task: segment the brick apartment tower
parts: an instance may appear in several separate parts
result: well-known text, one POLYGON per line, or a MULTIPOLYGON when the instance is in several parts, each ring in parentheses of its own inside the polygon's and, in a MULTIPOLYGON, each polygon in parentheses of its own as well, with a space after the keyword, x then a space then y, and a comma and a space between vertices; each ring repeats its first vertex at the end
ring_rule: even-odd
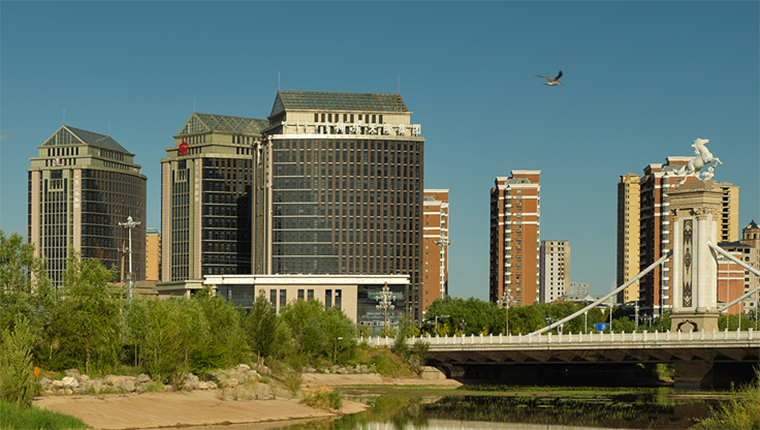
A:
POLYGON ((540 254, 539 301, 543 303, 552 303, 566 295, 569 291, 570 279, 570 263, 571 249, 568 241, 544 240, 540 242, 540 254))
POLYGON ((449 230, 449 189, 425 189, 423 203, 423 268, 424 272, 422 283, 421 306, 424 313, 435 299, 445 297, 448 293, 448 252, 449 230), (441 279, 443 279, 443 295, 441 291, 441 279))
POLYGON ((490 228, 490 248, 489 301, 496 303, 502 296, 503 292, 507 289, 512 304, 517 306, 534 304, 538 300, 539 282, 540 214, 540 170, 513 170, 510 177, 497 177, 490 196, 491 207, 490 228))
MULTIPOLYGON (((640 191, 639 176, 633 173, 629 173, 621 176, 617 186, 617 287, 633 278, 640 272, 639 261, 639 240, 640 228, 639 224, 640 208, 640 191)), ((617 303, 627 303, 639 299, 638 288, 638 283, 634 283, 619 293, 617 297, 617 303)))
MULTIPOLYGON (((644 174, 640 179, 640 234, 639 271, 643 270, 660 258, 672 249, 672 231, 669 204, 669 193, 676 190, 679 185, 699 180, 692 176, 685 177, 676 175, 676 170, 694 157, 672 156, 666 158, 666 164, 654 163, 644 167, 644 174)), ((671 263, 668 261, 651 271, 640 280, 639 295, 642 313, 656 316, 672 306, 672 297, 670 291, 672 284, 671 263)), ((738 231, 731 234, 731 229, 738 229, 738 220, 733 214, 738 214, 738 187, 730 183, 715 183, 723 192, 723 213, 720 229, 722 238, 738 238, 738 231)))
MULTIPOLYGON (((718 257, 718 289, 717 298, 720 303, 727 303, 734 300, 757 286, 757 277, 744 268, 722 256, 718 257)), ((718 245, 738 259, 749 264, 756 269, 760 268, 760 250, 757 245, 760 240, 759 228, 753 221, 742 230, 743 238, 739 241, 721 241, 718 245)), ((736 314, 740 312, 747 312, 756 307, 758 295, 754 294, 743 301, 732 306, 728 310, 728 314, 736 314)))

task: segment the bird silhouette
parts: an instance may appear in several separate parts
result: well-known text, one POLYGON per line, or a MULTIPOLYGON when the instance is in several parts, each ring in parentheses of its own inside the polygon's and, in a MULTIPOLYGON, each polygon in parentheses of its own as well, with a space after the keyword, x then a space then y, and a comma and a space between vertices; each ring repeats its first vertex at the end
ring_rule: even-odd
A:
POLYGON ((548 80, 549 82, 544 85, 552 86, 561 85, 563 84, 558 80, 562 77, 562 72, 560 69, 559 73, 556 78, 553 78, 549 76, 540 75, 536 75, 536 77, 544 78, 548 80))

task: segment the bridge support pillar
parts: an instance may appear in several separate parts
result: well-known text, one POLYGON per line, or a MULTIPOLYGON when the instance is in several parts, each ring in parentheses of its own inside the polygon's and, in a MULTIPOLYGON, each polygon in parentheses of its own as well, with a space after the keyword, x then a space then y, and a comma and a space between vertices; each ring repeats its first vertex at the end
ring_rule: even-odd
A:
POLYGON ((694 389, 709 388, 713 386, 713 364, 708 362, 684 362, 680 361, 675 363, 674 387, 677 389, 694 389))
POLYGON ((717 309, 717 263, 708 242, 717 243, 722 206, 722 192, 715 187, 715 182, 711 180, 701 180, 684 184, 669 194, 671 213, 673 219, 672 298, 671 331, 717 331, 718 314, 717 309))

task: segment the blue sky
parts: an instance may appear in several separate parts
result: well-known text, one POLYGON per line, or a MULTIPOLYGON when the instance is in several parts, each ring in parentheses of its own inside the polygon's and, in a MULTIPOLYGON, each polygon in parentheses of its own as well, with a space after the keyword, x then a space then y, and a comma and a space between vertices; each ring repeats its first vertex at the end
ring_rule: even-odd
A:
POLYGON ((489 190, 497 176, 508 176, 513 169, 542 169, 541 239, 569 240, 572 248, 571 281, 591 283, 592 294, 607 292, 615 278, 616 214, 616 182, 626 172, 641 174, 647 164, 664 162, 667 156, 693 156, 692 141, 697 137, 710 139, 709 149, 725 163, 717 169, 715 179, 740 185, 740 225, 760 220, 760 2, 96 2, 0 2, 0 228, 7 232, 24 232, 27 212, 26 170, 40 145, 64 123, 79 128, 109 135, 133 153, 148 179, 148 227, 160 227, 160 159, 192 111, 265 119, 269 114, 279 85, 281 90, 395 93, 399 90, 425 138, 425 188, 450 188, 451 210, 450 293, 456 297, 488 297, 489 190), (564 86, 548 87, 536 74, 553 75, 562 69, 564 86))

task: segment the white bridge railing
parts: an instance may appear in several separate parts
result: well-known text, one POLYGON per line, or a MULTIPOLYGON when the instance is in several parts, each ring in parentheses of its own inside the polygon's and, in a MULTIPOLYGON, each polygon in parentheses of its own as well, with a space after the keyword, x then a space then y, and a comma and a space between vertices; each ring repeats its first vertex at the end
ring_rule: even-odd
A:
MULTIPOLYGON (((459 336, 449 337, 433 336, 412 337, 407 339, 407 343, 411 345, 420 340, 428 343, 431 350, 435 350, 436 346, 487 345, 553 345, 570 347, 574 344, 616 344, 629 343, 654 344, 664 342, 678 342, 689 343, 731 341, 756 341, 760 346, 760 331, 753 331, 751 328, 747 331, 680 332, 626 333, 608 333, 568 334, 533 336, 512 335, 508 336, 500 335, 483 335, 459 336)), ((360 338, 360 343, 365 341, 372 347, 392 346, 396 338, 378 337, 360 338)))

